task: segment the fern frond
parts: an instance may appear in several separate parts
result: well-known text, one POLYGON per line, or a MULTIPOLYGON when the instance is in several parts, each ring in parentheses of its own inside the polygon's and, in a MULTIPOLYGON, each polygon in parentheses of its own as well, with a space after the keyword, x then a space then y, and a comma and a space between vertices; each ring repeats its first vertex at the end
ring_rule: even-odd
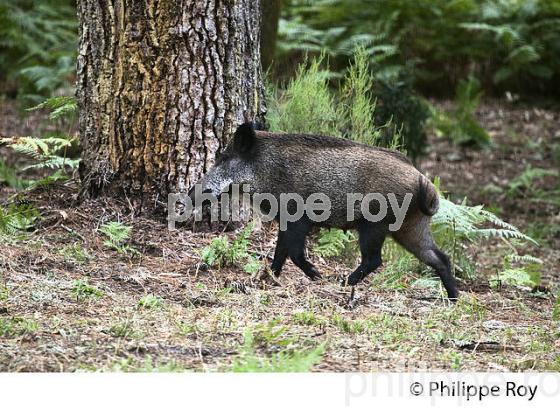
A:
POLYGON ((531 264, 529 263, 536 264, 543 264, 543 261, 539 258, 529 255, 523 255, 513 254, 515 255, 510 255, 506 256, 506 260, 513 262, 531 264))
POLYGON ((447 231, 451 229, 458 235, 470 241, 481 239, 502 238, 507 240, 512 239, 517 239, 539 245, 535 240, 519 231, 516 227, 504 221, 491 212, 484 210, 481 205, 475 206, 467 206, 464 199, 461 204, 456 204, 441 196, 439 212, 432 219, 436 231, 447 231), (480 227, 484 224, 491 224, 495 226, 494 228, 480 227))
POLYGON ((57 97, 52 97, 33 107, 26 110, 33 111, 41 109, 48 109, 52 112, 48 115, 50 119, 53 120, 68 116, 77 112, 77 103, 75 97, 71 96, 55 96, 57 97))
POLYGON ((35 159, 40 159, 44 155, 49 153, 49 148, 47 144, 39 138, 31 137, 6 137, 0 139, 0 144, 6 144, 15 151, 17 152, 35 159))
POLYGON ((350 244, 356 241, 355 235, 351 232, 346 232, 339 229, 322 229, 319 234, 319 237, 317 243, 313 249, 313 253, 322 257, 331 258, 340 256, 350 244))
POLYGON ((19 231, 26 231, 32 228, 40 215, 39 211, 33 206, 29 204, 15 204, 15 203, 5 208, 0 206, 0 234, 11 236, 15 234, 19 231))

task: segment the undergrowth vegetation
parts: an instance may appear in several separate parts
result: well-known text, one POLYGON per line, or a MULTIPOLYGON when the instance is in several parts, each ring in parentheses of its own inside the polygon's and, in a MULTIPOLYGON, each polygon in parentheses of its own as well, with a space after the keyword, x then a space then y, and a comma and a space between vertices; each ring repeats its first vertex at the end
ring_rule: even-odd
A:
POLYGON ((13 188, 19 189, 24 188, 34 188, 38 186, 47 186, 53 183, 67 180, 78 167, 80 160, 77 156, 78 148, 78 140, 75 134, 75 126, 77 106, 74 97, 59 96, 49 98, 27 111, 31 111, 43 109, 49 111, 49 120, 56 125, 56 129, 66 130, 62 132, 48 133, 41 136, 14 136, 0 137, 0 145, 6 145, 15 152, 25 157, 30 163, 17 169, 10 168, 0 161, 0 179, 2 174, 4 183, 13 188), (23 177, 28 170, 43 170, 49 173, 43 178, 30 182, 23 177), (54 171, 51 175, 50 171, 54 171))
POLYGON ((6 205, 0 205, 0 234, 5 237, 30 230, 40 215, 39 211, 25 200, 25 192, 38 188, 47 188, 53 184, 67 181, 78 167, 80 160, 77 154, 78 150, 78 141, 74 133, 77 106, 74 98, 60 96, 48 98, 41 103, 29 109, 29 111, 44 109, 49 111, 49 121, 55 124, 57 129, 66 130, 61 133, 47 133, 41 136, 0 136, 0 146, 5 145, 25 161, 25 165, 15 167, 8 165, 5 161, 0 159, 0 186, 5 185, 16 190, 16 194, 10 198, 6 205), (28 178, 27 173, 34 172, 35 178, 28 178), (37 179, 37 173, 42 176, 37 179))
POLYGON ((338 136, 351 139, 364 144, 396 147, 402 143, 401 135, 395 131, 388 140, 382 141, 382 131, 391 125, 390 122, 379 126, 375 122, 376 101, 371 92, 374 79, 371 74, 364 48, 356 49, 355 62, 349 67, 337 89, 331 90, 329 79, 333 76, 323 56, 306 61, 299 65, 296 75, 290 80, 285 88, 273 88, 269 100, 269 110, 267 117, 272 131, 309 133, 338 136))
POLYGON ((491 93, 505 90, 557 94, 560 69, 560 3, 552 0, 510 0, 418 1, 398 0, 373 3, 367 0, 291 0, 286 4, 280 24, 277 64, 280 68, 297 53, 318 53, 325 49, 337 70, 343 70, 357 45, 364 45, 378 79, 398 78, 403 72, 413 73, 415 83, 433 93, 447 94, 471 73, 482 81, 485 89, 491 93))
POLYGON ((48 97, 63 92, 68 94, 72 92, 75 73, 75 63, 77 44, 78 24, 74 1, 66 0, 22 0, 17 2, 10 0, 0 0, 0 56, 0 82, 4 87, 4 92, 17 96, 25 105, 38 103, 48 97))
POLYGON ((229 370, 235 372, 309 372, 313 366, 320 361, 325 350, 325 344, 323 343, 314 348, 304 349, 294 349, 293 341, 288 339, 285 335, 286 327, 278 326, 276 321, 272 321, 267 324, 268 325, 245 329, 243 346, 240 350, 240 354, 229 370), (273 353, 269 357, 258 355, 256 351, 258 347, 265 348, 265 349, 275 345, 280 346, 280 351, 273 353))
POLYGON ((447 113, 432 106, 431 111, 431 122, 435 130, 436 135, 448 138, 458 145, 482 148, 488 147, 491 142, 490 136, 478 121, 475 116, 476 109, 478 108, 483 93, 480 87, 479 81, 473 77, 469 77, 468 80, 461 80, 458 84, 454 100, 455 106, 451 111, 447 113))

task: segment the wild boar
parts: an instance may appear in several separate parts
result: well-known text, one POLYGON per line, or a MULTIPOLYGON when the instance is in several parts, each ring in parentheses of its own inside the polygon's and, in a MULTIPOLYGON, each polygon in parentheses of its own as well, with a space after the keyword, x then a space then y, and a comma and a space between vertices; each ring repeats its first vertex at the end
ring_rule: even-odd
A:
MULTIPOLYGON (((306 212, 296 220, 290 220, 279 231, 271 271, 278 276, 288 256, 311 280, 321 277, 319 272, 304 256, 306 236, 314 226, 358 230, 361 263, 342 283, 348 285, 356 285, 382 264, 382 246, 387 235, 391 235, 397 242, 423 262, 433 268, 442 281, 450 300, 458 297, 456 282, 451 270, 450 259, 435 244, 430 231, 431 217, 437 212, 439 203, 437 191, 431 182, 417 170, 405 156, 396 151, 363 145, 347 139, 313 135, 277 134, 255 130, 250 122, 238 127, 230 143, 216 158, 215 164, 198 183, 203 192, 219 196, 228 190, 232 184, 248 185, 251 198, 267 192, 269 199, 258 203, 262 212, 270 212, 272 198, 280 202, 282 194, 295 193, 304 198, 322 192, 330 201, 330 209, 318 223, 306 212), (381 219, 365 217, 380 214, 383 201, 371 201, 365 205, 347 200, 353 195, 363 196, 374 193, 397 201, 397 205, 409 201, 405 216, 394 230, 398 218, 393 205, 381 219)), ((297 213, 295 201, 288 201, 287 208, 289 215, 297 213)))

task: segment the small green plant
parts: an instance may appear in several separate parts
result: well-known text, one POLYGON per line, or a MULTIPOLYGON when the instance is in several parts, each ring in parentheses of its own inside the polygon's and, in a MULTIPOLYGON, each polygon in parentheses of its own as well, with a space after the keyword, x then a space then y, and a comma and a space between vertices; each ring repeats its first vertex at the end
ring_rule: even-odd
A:
POLYGON ((259 298, 259 302, 264 306, 270 306, 272 302, 272 299, 269 293, 263 293, 259 298))
POLYGON ((487 316, 487 310, 484 305, 480 303, 479 299, 474 296, 468 296, 460 299, 457 304, 453 307, 454 311, 453 313, 459 315, 464 315, 469 317, 478 321, 483 321, 487 316))
POLYGON ((541 275, 540 268, 543 262, 539 259, 530 255, 518 255, 514 249, 514 253, 506 255, 503 261, 503 270, 498 273, 495 278, 490 279, 490 284, 495 287, 499 287, 503 285, 516 286, 524 286, 533 287, 539 284, 541 275), (525 266, 518 266, 522 264, 525 266))
POLYGON ((321 325, 324 321, 313 312, 307 311, 300 311, 302 312, 297 312, 293 314, 293 319, 295 323, 302 325, 310 326, 314 326, 321 325))
POLYGON ((480 84, 478 80, 473 77, 469 77, 469 79, 460 81, 456 91, 455 103, 455 107, 451 112, 447 113, 442 112, 432 107, 432 121, 437 135, 449 138, 455 143, 459 145, 463 145, 474 146, 480 148, 486 147, 490 145, 490 136, 481 125, 475 117, 475 113, 483 93, 480 88, 480 84))
POLYGON ((39 331, 39 325, 36 321, 24 318, 18 317, 14 317, 5 319, 0 317, 0 337, 5 337, 10 338, 19 336, 35 334, 39 331))
POLYGON ((181 335, 186 336, 197 333, 201 330, 199 328, 196 324, 183 322, 184 321, 178 321, 177 320, 176 325, 181 335))
POLYGON ((102 298, 104 294, 101 290, 96 287, 92 285, 85 279, 78 280, 74 280, 71 291, 72 296, 78 301, 83 301, 89 299, 97 299, 102 298))
POLYGON ((490 283, 494 286, 502 285, 519 286, 528 286, 532 287, 536 284, 529 273, 525 269, 521 268, 510 268, 501 271, 496 277, 490 280, 490 283))
MULTIPOLYGON (((8 286, 7 287, 4 283, 0 283, 0 302, 8 300, 10 294, 10 290, 8 286)), ((0 278, 0 279, 4 279, 2 278, 0 278)))
MULTIPOLYGON (((440 194, 440 205, 438 213, 432 219, 433 232, 436 242, 450 255, 456 274, 471 277, 475 271, 473 264, 467 254, 467 244, 471 242, 479 242, 495 238, 502 240, 510 249, 516 249, 516 245, 538 245, 533 239, 523 233, 516 227, 504 221, 491 212, 484 210, 482 205, 468 206, 465 199, 459 204, 454 203, 440 194)), ((437 178, 435 183, 439 190, 439 181, 437 178)))
POLYGON ((230 244, 226 236, 220 236, 220 237, 213 239, 211 243, 200 251, 202 262, 211 267, 217 266, 219 268, 227 264, 228 260, 227 256, 230 248, 230 244))
POLYGON ((247 329, 244 334, 244 343, 239 356, 234 362, 229 370, 233 372, 309 372, 315 364, 319 363, 325 350, 325 343, 321 344, 315 348, 298 351, 291 351, 283 350, 272 354, 270 358, 266 357, 259 357, 256 352, 255 340, 252 333, 251 329, 247 329))
POLYGON ((134 338, 137 335, 130 320, 126 319, 113 325, 109 330, 109 334, 114 337, 126 339, 134 338))
POLYGON ((139 252, 133 247, 125 243, 130 239, 132 228, 120 222, 113 221, 102 225, 99 229, 100 232, 105 235, 107 239, 103 242, 105 246, 115 250, 121 254, 138 254, 139 252))
POLYGON ((455 351, 449 351, 447 356, 450 362, 450 366, 453 371, 460 371, 462 367, 463 358, 461 354, 455 351))
POLYGON ((334 314, 331 319, 331 322, 341 331, 345 333, 353 334, 357 334, 362 333, 366 330, 365 324, 360 321, 354 321, 345 319, 342 315, 338 314, 334 314))
POLYGON ((149 294, 151 295, 146 295, 141 298, 138 303, 139 308, 152 309, 159 309, 164 306, 164 302, 162 298, 149 294))
POLYGON ((249 237, 253 230, 253 223, 249 223, 241 232, 238 237, 231 241, 225 236, 221 236, 215 239, 207 246, 200 251, 201 258, 204 263, 211 267, 216 267, 220 268, 230 266, 241 266, 246 273, 255 274, 261 268, 261 264, 257 258, 248 250, 249 244, 249 237))
POLYGON ((372 276, 372 287, 375 289, 382 289, 401 290, 407 288, 407 282, 410 272, 418 270, 419 264, 418 260, 411 254, 406 251, 390 238, 385 243, 382 251, 383 253, 382 258, 385 262, 384 268, 379 272, 372 276))
POLYGON ((279 324, 280 320, 281 319, 277 318, 271 320, 266 323, 256 325, 251 332, 251 336, 256 344, 266 347, 272 346, 279 347, 285 347, 293 344, 295 340, 293 338, 286 335, 288 328, 279 324))
POLYGON ((60 249, 57 253, 62 256, 66 260, 73 263, 82 264, 87 262, 91 257, 82 246, 80 242, 76 242, 66 246, 60 249))

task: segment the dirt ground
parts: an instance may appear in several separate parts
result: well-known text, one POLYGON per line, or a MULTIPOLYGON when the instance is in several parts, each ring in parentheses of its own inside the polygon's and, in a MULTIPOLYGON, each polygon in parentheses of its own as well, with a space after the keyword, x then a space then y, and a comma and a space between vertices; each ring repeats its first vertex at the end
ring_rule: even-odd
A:
MULTIPOLYGON (((77 181, 29 192, 24 198, 41 210, 42 217, 35 230, 23 237, 0 242, 0 371, 210 371, 247 370, 251 356, 266 364, 284 360, 286 352, 320 352, 313 371, 487 371, 560 370, 560 322, 552 319, 560 280, 560 208, 558 202, 558 179, 545 178, 534 183, 545 200, 534 202, 529 199, 535 193, 523 192, 513 198, 508 192, 511 181, 528 166, 557 170, 560 163, 560 111, 509 105, 503 102, 487 102, 479 109, 479 118, 492 135, 495 147, 487 152, 456 148, 445 140, 430 136, 430 153, 419 165, 428 175, 440 175, 444 189, 454 198, 468 197, 471 203, 484 203, 506 220, 531 233, 538 233, 541 246, 526 250, 543 260, 541 288, 489 287, 488 277, 500 265, 503 251, 495 241, 470 250, 481 271, 475 279, 460 281, 461 298, 455 305, 442 298, 439 290, 410 287, 398 289, 383 286, 383 272, 359 285, 350 304, 350 290, 339 286, 338 276, 349 271, 343 264, 310 256, 325 278, 312 284, 291 262, 287 263, 278 285, 237 269, 207 269, 201 262, 199 250, 219 234, 167 229, 165 222, 134 216, 127 203, 103 200, 77 202, 77 181), (139 252, 123 255, 107 247, 98 229, 104 223, 117 220, 133 227, 130 245, 139 252)), ((1 102, 0 135, 32 134, 38 118, 23 120, 16 117, 12 104, 1 102)), ((263 226, 251 236, 251 250, 269 265, 275 241, 275 226, 263 226)), ((14 191, 0 186, 0 204, 10 200, 14 191)), ((5 147, 0 147, 0 154, 10 163, 16 161, 5 147)), ((410 272, 411 283, 418 273, 410 272)))

